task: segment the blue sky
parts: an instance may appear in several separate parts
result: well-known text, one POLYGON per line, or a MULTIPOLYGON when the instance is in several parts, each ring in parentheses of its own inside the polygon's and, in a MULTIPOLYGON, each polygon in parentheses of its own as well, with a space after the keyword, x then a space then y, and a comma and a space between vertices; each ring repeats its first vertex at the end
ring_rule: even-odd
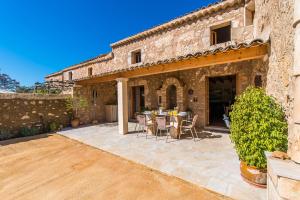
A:
POLYGON ((51 0, 46 1, 38 0, 0 0, 0 65, 1 73, 7 73, 13 78, 21 82, 22 85, 31 85, 38 81, 43 81, 45 75, 60 70, 65 67, 85 60, 110 51, 110 44, 126 37, 167 21, 191 11, 216 1, 217 0, 153 0, 149 1, 133 0, 112 0, 106 1, 86 0, 82 1, 76 0, 51 0))

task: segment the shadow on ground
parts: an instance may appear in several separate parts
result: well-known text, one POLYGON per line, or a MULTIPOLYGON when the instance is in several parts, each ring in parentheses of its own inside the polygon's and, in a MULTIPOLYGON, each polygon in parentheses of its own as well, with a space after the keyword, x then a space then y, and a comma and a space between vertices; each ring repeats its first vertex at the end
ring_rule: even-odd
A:
POLYGON ((52 135, 50 134, 40 134, 38 135, 25 137, 21 137, 7 140, 0 141, 0 147, 3 146, 19 143, 26 142, 33 140, 35 140, 49 137, 50 136, 52 135))

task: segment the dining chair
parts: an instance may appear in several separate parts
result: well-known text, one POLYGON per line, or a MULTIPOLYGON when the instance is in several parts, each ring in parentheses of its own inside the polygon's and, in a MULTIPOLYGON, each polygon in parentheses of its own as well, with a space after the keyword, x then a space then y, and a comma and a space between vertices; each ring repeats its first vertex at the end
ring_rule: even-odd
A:
POLYGON ((171 127, 171 125, 167 125, 167 123, 166 116, 162 116, 164 117, 156 117, 156 123, 157 127, 156 132, 156 139, 157 141, 158 131, 160 134, 160 136, 162 136, 161 132, 163 131, 167 131, 167 135, 166 140, 167 141, 169 133, 169 131, 171 127))
POLYGON ((190 131, 191 134, 195 142, 195 134, 198 139, 198 135, 195 127, 196 126, 196 122, 198 118, 198 115, 196 115, 194 116, 192 121, 184 120, 181 121, 180 129, 179 140, 181 136, 181 135, 189 131, 190 131))
MULTIPOLYGON (((147 136, 148 134, 149 128, 153 127, 153 123, 150 121, 148 121, 146 115, 137 115, 137 123, 136 128, 138 129, 137 132, 137 138, 141 132, 141 134, 145 133, 146 134, 146 138, 147 140, 147 136)), ((136 132, 136 129, 135 130, 136 132)))

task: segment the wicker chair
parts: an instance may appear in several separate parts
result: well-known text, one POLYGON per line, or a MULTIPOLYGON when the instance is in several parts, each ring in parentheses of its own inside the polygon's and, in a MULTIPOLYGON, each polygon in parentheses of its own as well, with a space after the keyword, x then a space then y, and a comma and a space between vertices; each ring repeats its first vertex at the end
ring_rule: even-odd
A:
POLYGON ((156 139, 157 141, 158 132, 160 132, 160 136, 162 136, 161 132, 163 131, 167 131, 167 135, 166 140, 167 141, 169 133, 169 131, 171 127, 171 125, 167 125, 167 121, 165 116, 163 117, 156 117, 157 130, 156 131, 156 139))
POLYGON ((149 121, 147 119, 145 115, 137 115, 137 124, 135 130, 137 129, 137 136, 138 138, 139 134, 146 134, 146 139, 147 139, 149 128, 153 127, 153 123, 152 123, 149 121))
POLYGON ((195 134, 198 139, 198 137, 197 132, 195 127, 198 116, 199 115, 196 115, 194 116, 192 121, 184 120, 182 120, 180 127, 180 131, 179 138, 180 140, 181 135, 189 131, 190 131, 191 134, 195 142, 195 134))

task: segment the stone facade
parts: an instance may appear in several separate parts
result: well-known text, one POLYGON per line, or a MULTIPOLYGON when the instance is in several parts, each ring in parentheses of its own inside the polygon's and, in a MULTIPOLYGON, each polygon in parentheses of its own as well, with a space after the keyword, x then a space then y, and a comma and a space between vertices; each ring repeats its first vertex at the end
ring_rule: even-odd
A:
MULTIPOLYGON (((207 78, 210 77, 232 75, 236 75, 237 81, 237 93, 239 94, 250 85, 254 85, 254 77, 257 75, 262 75, 263 87, 266 87, 267 80, 268 62, 267 57, 266 60, 259 60, 245 61, 237 63, 231 63, 190 70, 181 71, 154 75, 130 79, 128 80, 129 117, 133 116, 131 106, 132 92, 131 88, 135 86, 144 86, 145 90, 145 107, 152 109, 157 109, 161 106, 165 107, 166 103, 166 90, 168 86, 175 85, 177 89, 177 101, 179 110, 183 111, 189 109, 195 114, 199 114, 199 118, 197 126, 202 127, 208 124, 207 113, 207 78), (189 88, 194 91, 193 95, 188 94, 189 88), (160 94, 162 98, 162 105, 159 104, 159 98, 160 94), (198 98, 196 102, 193 101, 194 97, 198 98)), ((105 122, 105 116, 104 107, 108 104, 117 104, 116 85, 116 81, 112 82, 104 83, 74 88, 76 95, 81 95, 88 98, 88 101, 91 102, 91 98, 92 90, 96 90, 98 95, 95 106, 91 103, 89 107, 81 112, 81 120, 87 123, 95 119, 101 122, 105 122)))
POLYGON ((35 126, 40 127, 41 125, 48 126, 51 122, 55 122, 59 125, 65 126, 69 125, 69 117, 66 110, 65 103, 67 96, 63 95, 61 96, 53 95, 44 95, 22 94, 0 94, 0 130, 7 133, 8 132, 13 136, 17 136, 19 132, 22 127, 31 127, 35 126))
POLYGON ((299 1, 295 1, 294 12, 294 20, 293 27, 295 28, 294 43, 294 66, 293 70, 294 76, 294 97, 293 122, 292 131, 290 131, 289 138, 290 138, 289 153, 291 157, 295 162, 300 163, 300 57, 297 55, 300 55, 300 3, 299 1))
POLYGON ((256 0, 256 10, 260 10, 256 14, 254 21, 254 35, 258 38, 262 38, 271 42, 269 60, 269 69, 267 79, 267 84, 266 89, 267 93, 273 96, 285 107, 288 118, 290 119, 292 111, 293 92, 293 73, 294 51, 294 29, 292 25, 293 19, 294 0, 284 0, 280 1, 268 0, 256 0))
POLYGON ((244 42, 250 42, 253 38, 253 25, 245 26, 245 10, 243 1, 237 0, 227 0, 228 6, 221 9, 217 6, 213 11, 212 7, 209 12, 201 17, 191 16, 190 19, 170 28, 163 29, 154 33, 150 36, 144 37, 125 44, 116 45, 112 45, 112 51, 110 53, 65 69, 58 73, 53 74, 46 77, 46 80, 69 80, 69 72, 71 72, 74 80, 88 77, 88 69, 93 67, 93 74, 97 75, 111 71, 125 69, 145 63, 150 63, 166 59, 182 56, 202 50, 214 49, 220 46, 225 46, 225 44, 211 45, 211 28, 219 26, 223 24, 231 24, 231 40, 229 43, 234 44, 244 42), (131 64, 131 53, 137 50, 141 50, 142 54, 142 63, 136 64, 131 64))
MULTIPOLYGON (((295 118, 298 115, 294 109, 295 103, 295 95, 300 88, 296 88, 296 78, 299 74, 296 58, 300 54, 296 52, 296 46, 295 41, 298 36, 292 24, 298 19, 294 19, 294 9, 300 9, 300 6, 296 7, 298 0, 284 0, 280 1, 266 0, 256 0, 256 8, 261 10, 256 16, 254 23, 254 35, 261 38, 270 39, 271 43, 269 58, 269 70, 267 78, 267 85, 266 89, 267 93, 275 97, 280 104, 284 106, 289 125, 289 148, 288 152, 292 159, 298 162, 300 161, 300 132, 299 125, 295 118)), ((299 199, 300 195, 300 177, 295 174, 300 174, 300 166, 290 161, 275 160, 269 157, 268 160, 268 199, 299 199)))
POLYGON ((88 102, 88 107, 83 109, 79 110, 79 117, 83 123, 90 123, 94 120, 96 120, 100 122, 104 122, 105 120, 105 105, 116 105, 117 103, 117 93, 116 82, 106 82, 108 83, 104 83, 93 85, 82 87, 80 86, 74 87, 74 95, 77 96, 81 96, 85 98, 88 102))

